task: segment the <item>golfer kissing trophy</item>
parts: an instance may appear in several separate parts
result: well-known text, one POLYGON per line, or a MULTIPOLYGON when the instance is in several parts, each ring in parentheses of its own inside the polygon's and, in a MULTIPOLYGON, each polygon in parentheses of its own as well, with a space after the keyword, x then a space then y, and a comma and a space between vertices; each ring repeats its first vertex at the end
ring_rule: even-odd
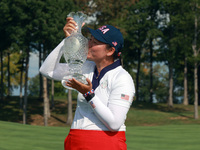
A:
POLYGON ((87 17, 88 16, 81 12, 71 12, 68 16, 68 17, 72 17, 77 24, 76 29, 77 27, 77 31, 73 31, 70 36, 65 38, 64 40, 64 44, 62 48, 63 53, 65 60, 69 67, 68 74, 66 74, 63 78, 61 82, 64 87, 69 89, 73 89, 73 88, 66 86, 66 81, 73 78, 85 84, 87 84, 86 78, 82 73, 82 67, 87 58, 88 48, 88 42, 87 38, 84 37, 81 32, 82 24, 86 19, 87 17))

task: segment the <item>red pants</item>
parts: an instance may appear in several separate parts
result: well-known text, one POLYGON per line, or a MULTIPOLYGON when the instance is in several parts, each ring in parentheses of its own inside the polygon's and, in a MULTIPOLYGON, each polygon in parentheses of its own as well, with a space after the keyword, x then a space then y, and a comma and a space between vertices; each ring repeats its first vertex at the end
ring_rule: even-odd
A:
POLYGON ((84 130, 74 129, 70 129, 70 131, 67 137, 66 137, 64 145, 65 149, 66 150, 127 150, 125 132, 123 131, 114 132, 108 131, 84 130))

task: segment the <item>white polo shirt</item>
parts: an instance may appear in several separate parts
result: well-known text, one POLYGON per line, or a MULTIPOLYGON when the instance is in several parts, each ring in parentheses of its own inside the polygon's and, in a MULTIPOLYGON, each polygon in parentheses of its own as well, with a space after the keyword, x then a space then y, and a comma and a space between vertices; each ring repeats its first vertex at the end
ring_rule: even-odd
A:
MULTIPOLYGON (((73 122, 71 128, 74 129, 95 130, 112 131, 125 131, 126 129, 124 123, 129 109, 132 103, 135 90, 134 84, 132 79, 128 72, 124 70, 120 64, 119 59, 112 64, 104 68, 100 73, 99 76, 94 62, 90 61, 86 61, 82 67, 82 71, 85 76, 91 80, 93 87, 95 95, 88 103, 80 92, 78 95, 77 100, 77 106, 73 122)), ((64 43, 63 40, 49 55, 41 66, 40 71, 43 75, 49 78, 57 80, 61 80, 68 71, 68 65, 59 63, 59 61, 62 55, 62 51, 61 50, 64 43)))
MULTIPOLYGON (((85 99, 82 94, 79 93, 78 96, 77 103, 77 107, 73 123, 71 127, 72 129, 76 129, 99 130, 110 130, 101 119, 97 117, 94 110, 101 106, 96 105, 96 101, 101 101, 101 102, 104 106, 108 108, 110 104, 115 105, 117 105, 124 108, 128 110, 130 107, 132 103, 134 93, 135 93, 133 81, 131 77, 122 67, 119 60, 117 60, 117 61, 103 69, 98 77, 95 67, 95 63, 87 60, 83 67, 83 74, 92 81, 93 87, 95 91, 95 97, 90 101, 90 105, 88 105, 88 103, 85 99)), ((118 131, 125 131, 126 129, 124 123, 126 116, 125 116, 121 119, 123 119, 123 124, 119 127, 118 131)), ((103 108, 98 108, 103 110, 104 112, 103 108)))

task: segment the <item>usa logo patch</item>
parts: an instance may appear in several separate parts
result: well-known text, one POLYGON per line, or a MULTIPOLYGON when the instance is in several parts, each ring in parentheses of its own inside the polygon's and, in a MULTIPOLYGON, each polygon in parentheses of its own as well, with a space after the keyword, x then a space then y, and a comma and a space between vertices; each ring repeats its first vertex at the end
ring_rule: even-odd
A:
POLYGON ((111 43, 115 46, 117 46, 118 43, 117 42, 113 42, 111 43))
POLYGON ((129 100, 129 95, 121 94, 121 99, 128 100, 129 100))
POLYGON ((111 29, 107 28, 107 26, 103 26, 98 29, 104 34, 110 30, 111 29))

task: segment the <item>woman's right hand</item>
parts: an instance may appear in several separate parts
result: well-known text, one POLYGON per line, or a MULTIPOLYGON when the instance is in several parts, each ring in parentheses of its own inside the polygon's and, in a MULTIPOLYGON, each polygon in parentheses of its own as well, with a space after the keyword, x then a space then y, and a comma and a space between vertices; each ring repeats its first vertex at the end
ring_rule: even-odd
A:
POLYGON ((92 90, 92 84, 90 80, 88 79, 90 78, 86 78, 86 81, 89 83, 85 84, 84 84, 80 82, 73 78, 71 79, 70 79, 67 81, 65 83, 66 86, 71 87, 75 89, 81 93, 84 94, 92 90))
POLYGON ((66 18, 67 22, 63 28, 63 29, 65 36, 66 37, 70 36, 73 31, 77 30, 76 25, 77 27, 77 24, 73 19, 72 17, 68 17, 66 18))

